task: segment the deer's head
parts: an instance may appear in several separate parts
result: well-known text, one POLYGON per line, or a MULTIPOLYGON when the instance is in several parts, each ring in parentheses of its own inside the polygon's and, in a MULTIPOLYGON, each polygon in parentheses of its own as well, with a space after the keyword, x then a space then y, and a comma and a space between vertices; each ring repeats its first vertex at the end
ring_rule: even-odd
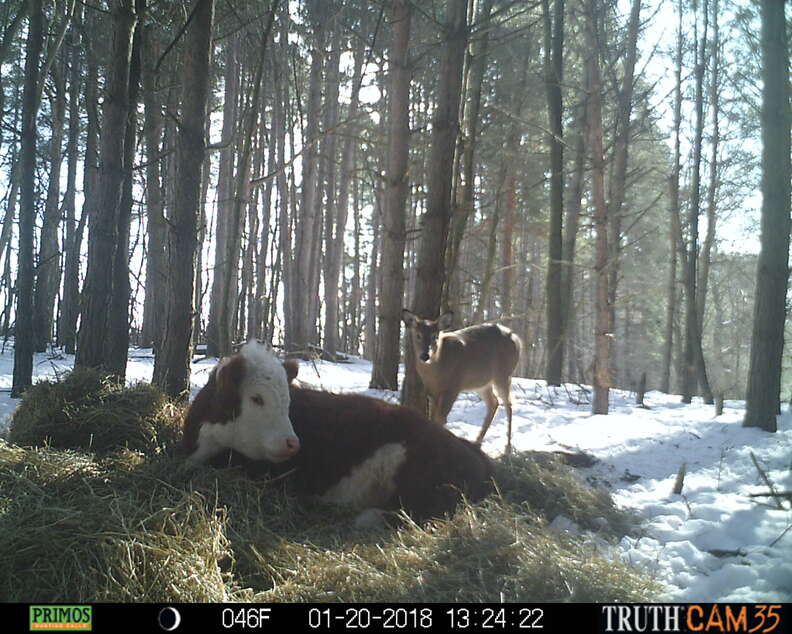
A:
POLYGON ((416 356, 421 362, 427 362, 436 351, 439 333, 450 328, 453 322, 454 312, 448 311, 439 316, 436 320, 422 319, 407 309, 402 310, 402 320, 410 333, 416 356))

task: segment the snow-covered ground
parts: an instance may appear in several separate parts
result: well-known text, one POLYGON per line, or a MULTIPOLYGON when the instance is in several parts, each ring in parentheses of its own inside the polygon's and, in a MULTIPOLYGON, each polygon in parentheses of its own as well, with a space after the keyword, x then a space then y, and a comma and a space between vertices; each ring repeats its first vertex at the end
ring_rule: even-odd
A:
MULTIPOLYGON (((745 403, 727 400, 723 416, 715 417, 713 408, 696 399, 692 405, 682 405, 677 397, 651 391, 645 396, 646 410, 636 406, 631 394, 613 390, 609 416, 591 416, 587 395, 577 386, 548 389, 542 381, 515 378, 513 390, 514 412, 514 445, 516 450, 575 448, 599 458, 600 463, 582 472, 589 480, 609 488, 619 506, 635 510, 643 521, 641 536, 625 537, 619 545, 623 559, 654 571, 667 586, 663 601, 792 601, 792 511, 788 500, 780 511, 770 497, 750 498, 750 494, 768 491, 751 457, 751 452, 778 491, 792 491, 792 414, 785 412, 779 419, 779 433, 771 434, 741 427, 745 403), (671 494, 678 471, 684 461, 687 471, 682 495, 671 494)), ((356 359, 344 364, 302 363, 299 378, 315 386, 334 391, 361 392, 395 401, 397 394, 367 389, 371 364, 356 359)), ((474 440, 484 416, 484 406, 475 393, 461 394, 449 417, 449 427, 457 434, 474 440)), ((9 398, 14 351, 8 346, 0 352, 0 436, 4 431, 18 402, 9 398)), ((52 377, 73 367, 73 356, 37 354, 33 370, 36 378, 52 377)), ((154 364, 150 350, 131 350, 128 380, 150 380, 154 364)), ((504 451, 506 436, 505 415, 499 411, 485 441, 484 449, 493 457, 504 451)), ((210 359, 193 364, 193 395, 205 382, 216 360, 210 359)))

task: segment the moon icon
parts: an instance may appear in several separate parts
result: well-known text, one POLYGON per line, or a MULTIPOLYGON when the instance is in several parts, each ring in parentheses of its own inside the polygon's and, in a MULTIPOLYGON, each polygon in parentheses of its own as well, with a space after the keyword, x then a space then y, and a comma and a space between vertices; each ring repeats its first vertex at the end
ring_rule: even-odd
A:
POLYGON ((177 629, 181 622, 181 614, 176 608, 168 606, 162 609, 158 616, 158 621, 161 628, 166 631, 173 631, 177 629))

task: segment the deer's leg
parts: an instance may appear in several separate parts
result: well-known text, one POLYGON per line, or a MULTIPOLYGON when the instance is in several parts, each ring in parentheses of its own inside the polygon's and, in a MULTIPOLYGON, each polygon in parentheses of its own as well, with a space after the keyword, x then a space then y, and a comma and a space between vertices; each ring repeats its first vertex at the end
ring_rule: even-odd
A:
POLYGON ((507 438, 506 453, 511 453, 512 423, 511 379, 512 377, 508 376, 507 377, 496 380, 494 384, 494 390, 501 404, 505 406, 507 417, 507 438))
POLYGON ((432 417, 432 420, 441 425, 445 426, 447 422, 447 417, 453 406, 459 393, 458 390, 448 390, 437 395, 434 399, 434 405, 432 417))
POLYGON ((498 407, 498 400, 494 393, 491 385, 487 385, 478 392, 486 406, 487 410, 483 424, 475 444, 481 445, 487 431, 493 420, 498 407))

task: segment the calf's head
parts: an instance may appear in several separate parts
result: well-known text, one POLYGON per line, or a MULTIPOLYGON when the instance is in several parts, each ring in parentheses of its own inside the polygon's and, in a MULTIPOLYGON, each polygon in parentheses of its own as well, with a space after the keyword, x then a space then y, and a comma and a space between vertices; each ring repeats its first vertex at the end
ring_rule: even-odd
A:
POLYGON ((272 462, 282 462, 294 456, 299 450, 300 444, 289 419, 290 399, 286 371, 283 365, 263 344, 253 341, 244 345, 237 354, 222 359, 214 369, 207 383, 192 403, 185 422, 184 444, 192 460, 203 461, 225 449, 233 449, 254 460, 266 460, 272 462))
POLYGON ((427 362, 436 350, 439 333, 450 328, 453 321, 453 312, 447 311, 435 320, 422 319, 407 309, 402 310, 402 320, 410 333, 416 356, 420 361, 427 362))

